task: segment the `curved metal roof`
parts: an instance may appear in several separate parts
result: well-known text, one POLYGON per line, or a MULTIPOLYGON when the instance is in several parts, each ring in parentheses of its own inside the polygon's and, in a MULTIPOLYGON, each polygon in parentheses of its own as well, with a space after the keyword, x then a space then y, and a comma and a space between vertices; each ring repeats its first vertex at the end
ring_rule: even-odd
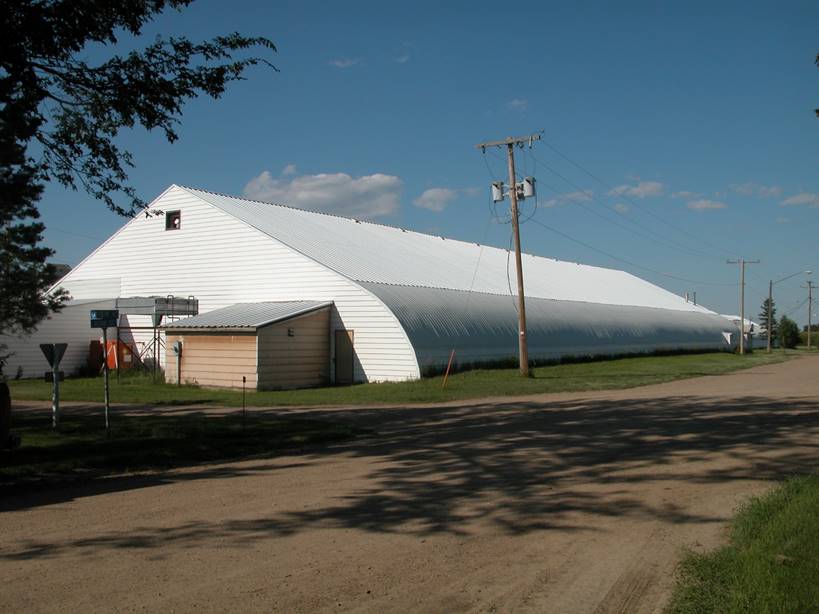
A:
MULTIPOLYGON (((361 282, 457 290, 473 290, 479 294, 509 295, 510 277, 514 283, 514 263, 510 261, 507 250, 326 214, 217 194, 190 188, 183 188, 190 193, 350 279, 361 282)), ((650 307, 701 313, 711 312, 655 285, 623 271, 524 254, 523 263, 527 297, 617 305, 650 307)))
MULTIPOLYGON (((526 299, 527 335, 530 359, 550 359, 565 356, 591 356, 685 350, 731 350, 738 340, 738 328, 721 316, 712 313, 682 312, 663 309, 531 298, 526 299)), ((516 306, 514 297, 427 288, 402 287, 387 284, 361 283, 364 287, 381 299, 398 318, 413 345, 421 369, 445 364, 450 351, 456 350, 456 360, 462 364, 516 357, 518 351, 516 306)))

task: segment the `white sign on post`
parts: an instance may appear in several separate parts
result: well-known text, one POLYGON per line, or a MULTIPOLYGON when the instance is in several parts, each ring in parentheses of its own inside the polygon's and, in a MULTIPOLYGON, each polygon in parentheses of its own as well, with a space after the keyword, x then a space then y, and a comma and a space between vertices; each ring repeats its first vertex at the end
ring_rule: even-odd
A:
POLYGON ((67 343, 58 343, 56 344, 40 344, 40 348, 49 364, 52 368, 52 379, 53 383, 52 392, 52 425, 55 430, 59 426, 59 387, 60 375, 59 368, 60 362, 67 348, 67 343))

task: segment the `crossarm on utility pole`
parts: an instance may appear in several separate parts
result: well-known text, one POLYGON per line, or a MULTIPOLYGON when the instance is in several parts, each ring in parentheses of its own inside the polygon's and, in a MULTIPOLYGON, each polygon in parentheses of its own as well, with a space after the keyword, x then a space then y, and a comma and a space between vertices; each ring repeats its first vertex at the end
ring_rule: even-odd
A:
POLYGON ((504 139, 480 143, 475 146, 477 148, 483 150, 490 147, 501 146, 507 146, 522 145, 527 143, 531 145, 533 142, 541 139, 541 133, 535 133, 527 136, 515 137, 508 137, 504 139))
POLYGON ((485 152, 487 147, 503 146, 507 147, 509 180, 509 194, 511 213, 511 220, 515 253, 518 301, 519 363, 520 374, 525 377, 529 376, 528 345, 526 335, 526 319, 524 285, 522 264, 517 186, 514 156, 514 147, 527 143, 531 146, 533 142, 541 139, 541 132, 522 137, 509 137, 505 139, 480 143, 475 147, 485 152))

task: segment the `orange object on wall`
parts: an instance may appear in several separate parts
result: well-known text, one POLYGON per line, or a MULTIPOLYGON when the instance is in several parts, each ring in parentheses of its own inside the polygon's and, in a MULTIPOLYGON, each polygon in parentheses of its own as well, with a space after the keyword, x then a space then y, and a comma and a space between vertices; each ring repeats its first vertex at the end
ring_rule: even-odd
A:
POLYGON ((132 347, 123 341, 109 340, 107 343, 107 349, 106 356, 109 369, 116 369, 118 365, 120 369, 127 369, 132 367, 134 363, 134 356, 132 347))

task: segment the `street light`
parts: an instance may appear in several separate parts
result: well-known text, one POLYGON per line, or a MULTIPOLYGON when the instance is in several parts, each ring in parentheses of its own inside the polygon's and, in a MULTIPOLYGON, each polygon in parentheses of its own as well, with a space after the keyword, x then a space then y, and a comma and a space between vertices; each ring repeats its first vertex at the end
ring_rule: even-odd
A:
POLYGON ((767 353, 772 353, 772 291, 773 285, 802 274, 811 275, 813 271, 809 270, 800 271, 775 281, 770 279, 769 286, 768 309, 767 336, 767 353))

